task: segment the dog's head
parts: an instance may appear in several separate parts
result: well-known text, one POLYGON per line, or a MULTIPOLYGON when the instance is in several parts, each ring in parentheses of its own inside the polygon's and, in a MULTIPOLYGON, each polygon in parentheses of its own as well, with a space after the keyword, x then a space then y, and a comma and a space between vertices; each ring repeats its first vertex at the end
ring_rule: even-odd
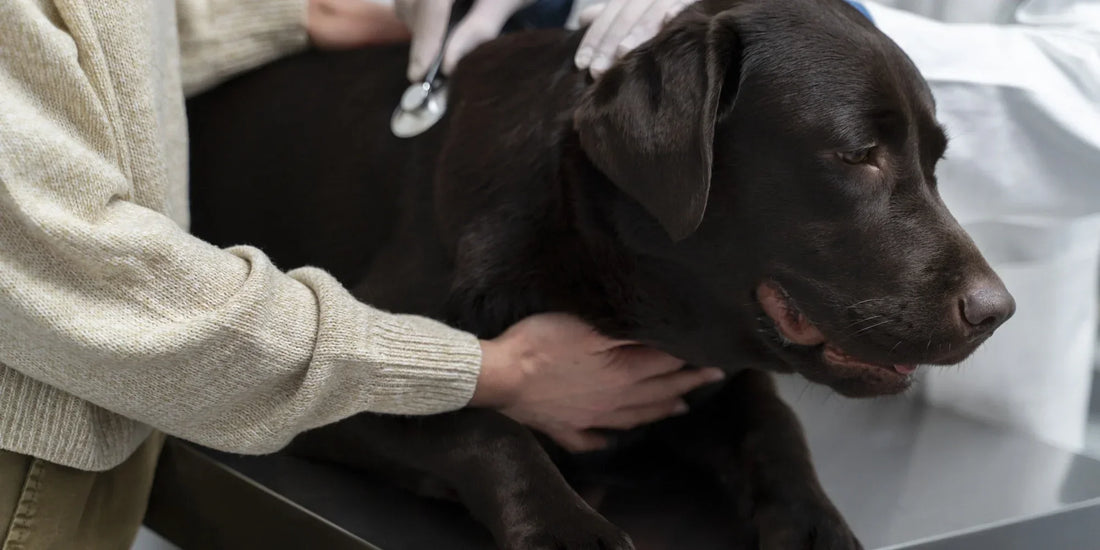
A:
POLYGON ((905 390, 916 364, 958 364, 1014 313, 1014 300, 938 196, 935 168, 947 145, 929 87, 906 55, 861 14, 841 0, 746 0, 700 3, 675 19, 651 42, 625 57, 589 90, 575 114, 575 127, 587 158, 626 195, 635 234, 650 234, 632 243, 644 253, 677 262, 712 299, 759 323, 758 338, 778 358, 777 368, 793 370, 848 395, 877 395, 905 390))

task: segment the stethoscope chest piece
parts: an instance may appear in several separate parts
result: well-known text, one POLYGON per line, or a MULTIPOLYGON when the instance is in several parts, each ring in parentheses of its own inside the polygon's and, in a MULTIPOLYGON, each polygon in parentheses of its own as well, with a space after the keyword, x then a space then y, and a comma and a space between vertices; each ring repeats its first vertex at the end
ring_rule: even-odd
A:
POLYGON ((432 127, 445 115, 447 107, 447 89, 445 84, 431 85, 427 82, 412 84, 403 94, 399 105, 395 110, 391 119, 391 130, 394 135, 400 138, 409 138, 417 136, 425 132, 432 127))
POLYGON ((445 54, 451 33, 457 24, 469 10, 473 4, 473 0, 456 0, 451 6, 448 24, 439 49, 422 82, 416 83, 407 88, 391 118, 391 133, 400 138, 408 138, 420 135, 430 129, 445 115, 447 107, 447 93, 446 80, 441 71, 445 54))

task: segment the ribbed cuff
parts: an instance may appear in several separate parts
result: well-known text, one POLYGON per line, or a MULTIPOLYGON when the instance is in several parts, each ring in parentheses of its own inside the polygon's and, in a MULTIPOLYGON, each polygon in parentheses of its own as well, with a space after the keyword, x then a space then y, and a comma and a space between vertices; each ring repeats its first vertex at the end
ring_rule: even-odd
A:
POLYGON ((369 337, 375 348, 377 364, 382 365, 380 375, 372 389, 378 406, 387 401, 386 407, 403 414, 434 414, 458 409, 467 405, 473 396, 481 366, 481 349, 478 338, 426 318, 405 315, 381 316, 370 326, 369 337))
POLYGON ((345 389, 363 412, 412 415, 434 414, 458 409, 468 404, 473 395, 481 365, 481 346, 475 336, 424 317, 387 313, 357 300, 328 273, 313 267, 293 270, 289 275, 311 288, 315 294, 319 315, 313 358, 315 364, 327 365, 354 386, 345 389))
POLYGON ((152 431, 150 427, 112 413, 66 393, 25 376, 0 364, 0 449, 40 458, 49 462, 87 471, 105 471, 124 462, 152 431))

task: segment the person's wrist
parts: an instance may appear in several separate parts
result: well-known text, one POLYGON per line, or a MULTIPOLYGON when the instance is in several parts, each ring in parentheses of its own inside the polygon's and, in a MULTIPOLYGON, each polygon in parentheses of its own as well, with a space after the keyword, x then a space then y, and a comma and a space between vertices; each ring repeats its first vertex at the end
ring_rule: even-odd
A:
POLYGON ((524 354, 519 350, 514 339, 497 338, 493 340, 480 340, 482 355, 481 365, 475 389, 469 405, 475 407, 503 409, 514 403, 520 390, 525 372, 520 363, 524 354))
POLYGON ((373 44, 385 44, 406 41, 410 38, 408 29, 397 17, 392 5, 370 0, 307 0, 305 28, 311 42, 317 48, 334 50, 355 48, 373 44))

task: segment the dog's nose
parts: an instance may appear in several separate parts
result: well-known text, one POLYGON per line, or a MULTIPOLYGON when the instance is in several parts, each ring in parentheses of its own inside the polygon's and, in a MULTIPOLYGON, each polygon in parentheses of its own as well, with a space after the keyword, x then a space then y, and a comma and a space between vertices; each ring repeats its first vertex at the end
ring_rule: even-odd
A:
POLYGON ((960 300, 960 313, 965 322, 976 334, 988 334, 997 328, 1013 315, 1016 307, 1015 300, 1005 287, 1002 282, 995 278, 990 281, 984 281, 980 284, 973 285, 960 300))

